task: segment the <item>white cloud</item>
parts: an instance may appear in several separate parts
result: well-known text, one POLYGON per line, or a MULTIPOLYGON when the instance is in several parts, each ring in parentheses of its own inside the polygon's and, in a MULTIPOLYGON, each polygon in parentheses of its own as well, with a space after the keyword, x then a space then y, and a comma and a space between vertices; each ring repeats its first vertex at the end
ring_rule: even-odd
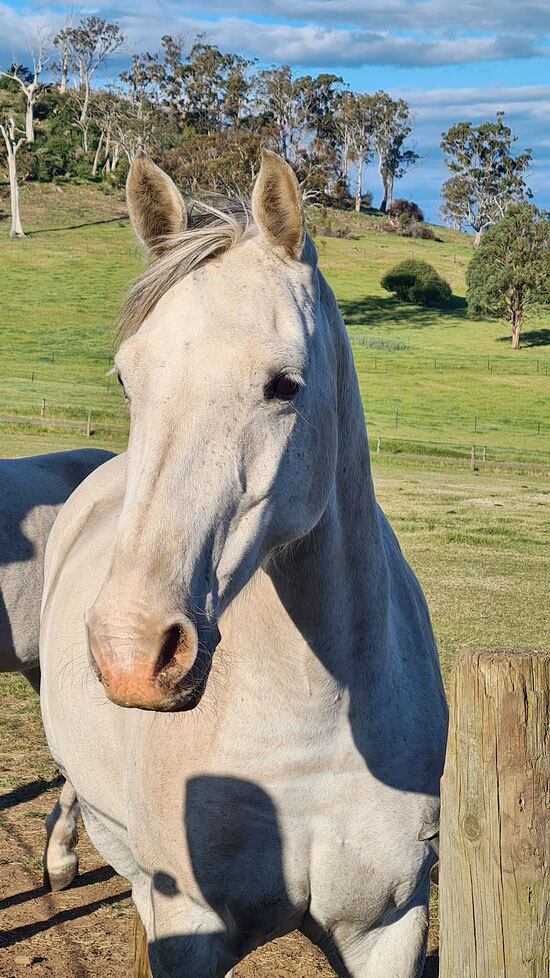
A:
MULTIPOLYGON (((208 9, 210 14, 226 13, 259 17, 279 18, 300 23, 353 25, 371 30, 402 30, 418 32, 432 32, 439 35, 449 29, 495 32, 526 31, 536 36, 540 34, 542 24, 548 25, 550 14, 550 0, 487 0, 481 5, 478 0, 462 0, 453 4, 445 0, 299 0, 237 0, 209 0, 208 9)), ((165 12, 182 8, 166 4, 165 12)), ((196 2, 195 9, 200 9, 200 3, 196 2)), ((191 10, 193 5, 188 3, 187 8, 191 10)))
MULTIPOLYGON (((292 0, 275 0, 258 4, 243 0, 214 0, 208 11, 223 14, 217 21, 191 15, 191 4, 179 5, 166 0, 154 6, 120 0, 117 5, 97 4, 97 12, 106 17, 118 20, 134 48, 158 48, 161 33, 181 32, 191 37, 198 31, 204 32, 210 41, 225 49, 237 50, 266 62, 289 62, 317 67, 328 65, 337 68, 377 65, 429 67, 550 55, 550 47, 542 45, 540 31, 534 32, 534 25, 550 22, 543 19, 544 8, 550 15, 550 0, 522 3, 499 0, 486 4, 482 16, 474 19, 474 3, 450 4, 445 0, 391 0, 369 4, 359 0, 309 0, 299 6, 292 0), (269 22, 247 19, 234 14, 270 15, 269 22), (475 26, 476 33, 467 35, 457 29, 475 26), (491 13, 491 33, 478 33, 487 24, 491 13), (273 22, 275 16, 284 17, 294 22, 273 22), (530 25, 531 33, 520 33, 530 25), (229 9, 234 16, 222 16, 229 9)), ((64 19, 58 8, 37 14, 28 9, 18 12, 5 3, 0 3, 1 34, 0 39, 0 59, 4 62, 15 54, 21 57, 28 48, 38 23, 48 19, 57 30, 64 19)))

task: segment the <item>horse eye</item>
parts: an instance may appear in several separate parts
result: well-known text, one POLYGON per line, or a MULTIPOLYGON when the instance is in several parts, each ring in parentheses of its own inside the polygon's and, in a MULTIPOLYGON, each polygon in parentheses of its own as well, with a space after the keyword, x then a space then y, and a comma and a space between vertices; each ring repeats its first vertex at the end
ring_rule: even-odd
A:
POLYGON ((274 397, 283 400, 290 400, 297 392, 299 385, 293 378, 284 374, 277 376, 271 384, 268 391, 268 396, 272 398, 274 397))
POLYGON ((124 383, 120 374, 117 371, 117 375, 118 383, 121 385, 125 402, 125 403, 129 404, 129 398, 126 392, 125 388, 124 383))

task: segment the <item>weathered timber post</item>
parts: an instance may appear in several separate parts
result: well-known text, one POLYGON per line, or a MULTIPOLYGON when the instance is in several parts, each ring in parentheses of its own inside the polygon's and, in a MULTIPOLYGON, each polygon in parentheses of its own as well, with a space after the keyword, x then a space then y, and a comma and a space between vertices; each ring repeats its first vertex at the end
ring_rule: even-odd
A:
POLYGON ((550 653, 502 652, 459 652, 451 687, 449 741, 441 790, 440 865, 440 978, 550 978, 550 653))
POLYGON ((91 411, 88 411, 87 419, 86 432, 87 437, 90 437, 92 433, 92 418, 91 411))
POLYGON ((41 416, 44 417, 45 413, 46 406, 46 402, 45 398, 42 399, 41 408, 41 416))
POLYGON ((472 445, 470 455, 470 468, 472 472, 475 472, 476 468, 475 451, 475 445, 472 445))

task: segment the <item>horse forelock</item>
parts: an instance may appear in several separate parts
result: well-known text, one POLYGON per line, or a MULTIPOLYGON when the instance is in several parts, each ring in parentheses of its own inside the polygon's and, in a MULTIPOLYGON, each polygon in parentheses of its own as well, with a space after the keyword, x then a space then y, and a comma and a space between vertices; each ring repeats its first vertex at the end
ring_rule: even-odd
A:
POLYGON ((164 252, 145 269, 130 286, 119 314, 116 337, 119 344, 137 332, 162 296, 191 272, 213 258, 225 253, 246 237, 252 236, 256 231, 249 207, 244 201, 225 197, 217 196, 214 204, 205 199, 191 202, 188 226, 185 230, 166 236, 164 252))

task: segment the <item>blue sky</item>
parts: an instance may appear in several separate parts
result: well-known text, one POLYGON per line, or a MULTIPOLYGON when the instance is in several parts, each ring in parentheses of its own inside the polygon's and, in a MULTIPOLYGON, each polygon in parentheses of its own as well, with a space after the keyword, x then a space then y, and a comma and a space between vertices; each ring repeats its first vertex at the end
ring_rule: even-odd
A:
MULTIPOLYGON (((128 50, 157 50, 161 34, 179 32, 189 39, 199 30, 221 48, 257 58, 261 64, 288 63, 301 72, 334 71, 359 92, 382 88, 409 101, 415 113, 413 140, 423 161, 396 186, 397 195, 411 197, 423 206, 429 219, 437 219, 440 188, 446 174, 439 146, 441 132, 452 123, 466 118, 480 123, 504 109, 508 123, 519 137, 517 148, 532 147, 533 162, 528 181, 540 206, 550 206, 550 0, 486 0, 482 4, 468 0, 247 0, 211 0, 206 4, 161 0, 157 4, 138 0, 121 0, 76 8, 81 16, 91 12, 119 22, 128 38, 128 50)), ((15 59, 25 62, 38 26, 48 22, 55 30, 63 24, 66 9, 63 5, 0 0, 0 67, 15 59)), ((377 198, 379 194, 375 170, 369 170, 366 182, 377 198)))

